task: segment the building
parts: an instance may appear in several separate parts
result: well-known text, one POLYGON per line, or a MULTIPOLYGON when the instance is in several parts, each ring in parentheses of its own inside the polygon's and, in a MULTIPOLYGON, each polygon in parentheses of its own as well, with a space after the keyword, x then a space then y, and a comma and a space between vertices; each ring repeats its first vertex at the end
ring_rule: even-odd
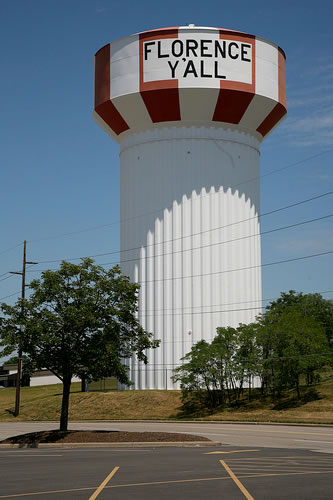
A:
MULTIPOLYGON (((35 371, 35 372, 29 376, 24 374, 24 370, 22 376, 22 387, 27 386, 36 386, 58 384, 62 382, 50 371, 46 369, 35 371)), ((0 386, 5 387, 16 387, 17 364, 6 364, 0 367, 0 386)), ((82 380, 78 378, 73 376, 72 382, 78 382, 82 380)))

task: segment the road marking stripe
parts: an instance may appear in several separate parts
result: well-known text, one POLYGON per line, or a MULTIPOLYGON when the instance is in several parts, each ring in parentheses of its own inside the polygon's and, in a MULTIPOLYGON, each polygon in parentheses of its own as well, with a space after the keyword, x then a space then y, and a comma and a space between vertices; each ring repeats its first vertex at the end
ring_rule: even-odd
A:
POLYGON ((332 459, 328 457, 323 457, 316 455, 312 457, 308 457, 301 455, 299 456, 279 456, 275 457, 269 456, 251 457, 247 458, 241 457, 243 458, 231 458, 227 460, 238 461, 247 460, 252 461, 256 461, 265 459, 270 460, 292 459, 299 459, 311 461, 315 460, 317 461, 319 460, 332 461, 332 459))
MULTIPOLYGON (((19 455, 20 458, 26 458, 37 457, 35 458, 44 457, 59 457, 63 456, 59 454, 38 455, 20 454, 22 455, 19 455)), ((18 454, 13 455, 13 453, 8 453, 8 451, 6 455, 6 453, 2 453, 1 456, 11 456, 16 459, 18 458, 18 455, 18 454)))
POLYGON ((207 455, 214 454, 229 454, 234 453, 251 452, 256 452, 261 451, 256 449, 252 449, 250 450, 242 450, 224 451, 217 451, 205 453, 203 454, 209 454, 207 455))
POLYGON ((118 470, 119 468, 117 465, 111 472, 104 480, 96 490, 90 497, 89 500, 95 500, 97 497, 105 487, 118 470))
MULTIPOLYGON (((105 489, 113 489, 125 487, 151 486, 156 485, 179 483, 201 482, 208 481, 215 481, 230 480, 230 477, 214 477, 210 478, 205 478, 177 480, 162 481, 138 483, 121 484, 106 486, 105 489)), ((21 493, 5 495, 1 495, 0 499, 16 498, 21 497, 37 496, 50 494, 63 493, 68 493, 93 490, 93 487, 84 487, 82 488, 77 488, 57 490, 53 490, 37 492, 21 493)), ((275 473, 264 474, 262 473, 251 473, 242 475, 242 478, 249 478, 247 479, 262 477, 278 476, 299 475, 327 474, 333 472, 333 471, 317 471, 313 472, 309 472, 275 473)))
POLYGON ((302 439, 295 439, 292 441, 303 442, 313 442, 325 444, 332 444, 333 442, 333 441, 314 440, 302 439))
POLYGON ((254 499, 243 485, 237 478, 230 468, 228 466, 223 460, 220 460, 221 465, 222 465, 233 480, 238 487, 242 492, 243 494, 247 499, 248 500, 254 500, 254 499))
POLYGON ((332 437, 333 433, 310 432, 290 431, 270 430, 264 429, 260 429, 240 428, 233 428, 232 430, 238 431, 253 432, 263 432, 270 433, 291 434, 298 434, 307 435, 324 436, 328 436, 332 437))
POLYGON ((66 493, 70 493, 74 492, 83 491, 93 490, 95 488, 93 487, 85 487, 81 488, 66 489, 58 490, 53 490, 36 492, 22 493, 13 494, 5 495, 0 496, 0 499, 4 499, 22 497, 36 496, 62 493, 60 494, 66 493))
POLYGON ((309 473, 316 472, 333 472, 333 469, 322 469, 318 470, 314 469, 305 469, 301 467, 283 468, 276 468, 272 469, 268 468, 259 468, 261 469, 254 468, 250 468, 246 467, 245 469, 235 469, 234 467, 234 472, 238 474, 242 474, 256 472, 260 473, 269 472, 311 472, 309 473))

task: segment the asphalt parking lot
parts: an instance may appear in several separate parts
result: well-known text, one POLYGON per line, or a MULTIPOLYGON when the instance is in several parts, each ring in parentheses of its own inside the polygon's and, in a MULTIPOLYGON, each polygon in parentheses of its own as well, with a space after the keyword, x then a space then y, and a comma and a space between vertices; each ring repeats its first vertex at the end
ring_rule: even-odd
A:
POLYGON ((229 446, 190 448, 147 448, 33 449, 0 449, 1 470, 0 489, 0 498, 67 500, 78 499, 113 499, 117 500, 138 499, 156 499, 161 500, 173 498, 184 499, 253 499, 257 500, 297 498, 303 500, 312 499, 331 499, 333 487, 333 455, 317 453, 299 449, 248 448, 229 446))

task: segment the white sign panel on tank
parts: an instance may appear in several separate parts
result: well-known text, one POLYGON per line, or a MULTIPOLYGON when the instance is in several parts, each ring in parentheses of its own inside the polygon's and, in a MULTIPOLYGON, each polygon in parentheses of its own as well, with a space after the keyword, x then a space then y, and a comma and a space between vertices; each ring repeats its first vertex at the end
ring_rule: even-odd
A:
POLYGON ((232 36, 225 35, 221 38, 218 33, 209 33, 179 33, 178 38, 164 38, 145 41, 143 45, 143 83, 170 80, 178 80, 180 86, 199 86, 203 85, 219 89, 221 80, 243 83, 253 85, 253 69, 254 47, 252 40, 246 40, 232 36))

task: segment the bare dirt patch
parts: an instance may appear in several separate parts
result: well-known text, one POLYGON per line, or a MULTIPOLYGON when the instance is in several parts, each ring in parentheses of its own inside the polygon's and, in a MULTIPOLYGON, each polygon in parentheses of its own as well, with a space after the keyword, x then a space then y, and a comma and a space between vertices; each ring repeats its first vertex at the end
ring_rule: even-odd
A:
POLYGON ((43 431, 24 434, 11 437, 0 442, 2 444, 37 445, 41 443, 96 443, 147 442, 176 442, 211 441, 203 436, 197 436, 189 434, 158 432, 137 432, 115 431, 65 431, 53 430, 51 431, 43 431))

